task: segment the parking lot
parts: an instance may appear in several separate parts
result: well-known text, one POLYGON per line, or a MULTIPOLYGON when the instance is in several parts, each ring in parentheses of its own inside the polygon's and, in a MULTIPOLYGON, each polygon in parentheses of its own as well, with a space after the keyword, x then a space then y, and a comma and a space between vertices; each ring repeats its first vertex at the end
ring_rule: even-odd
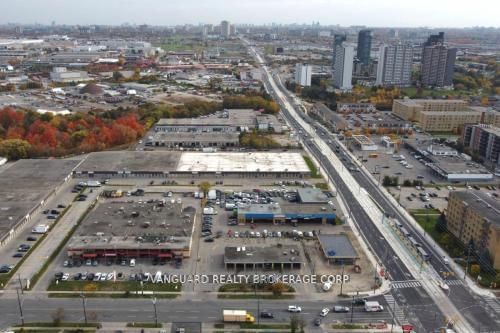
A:
POLYGON ((373 174, 375 178, 382 182, 385 176, 398 177, 400 185, 406 180, 421 180, 424 184, 435 183, 448 183, 443 179, 438 177, 426 166, 414 156, 405 148, 401 148, 398 153, 393 153, 390 151, 385 151, 376 153, 377 157, 370 157, 370 152, 362 152, 356 151, 355 156, 362 156, 365 167, 373 174), (403 160, 401 157, 402 155, 408 166, 401 164, 403 160))
MULTIPOLYGON (((192 237, 191 256, 180 261, 171 258, 164 260, 155 258, 121 257, 99 258, 82 260, 69 258, 66 251, 61 252, 51 267, 44 280, 47 287, 54 278, 62 280, 115 281, 146 280, 149 273, 161 271, 167 274, 208 274, 237 273, 225 271, 224 262, 224 250, 226 246, 247 247, 298 245, 304 252, 308 252, 309 260, 305 260, 301 269, 291 271, 297 274, 340 274, 340 266, 328 265, 318 249, 319 245, 316 236, 320 233, 350 233, 349 227, 341 225, 324 224, 315 222, 299 222, 279 224, 261 222, 255 223, 238 224, 234 208, 241 203, 267 203, 275 200, 296 201, 296 189, 302 187, 291 183, 276 182, 273 186, 246 190, 230 191, 215 190, 215 196, 202 201, 206 203, 204 215, 200 205, 199 190, 195 188, 188 192, 169 191, 162 193, 151 193, 150 190, 157 187, 145 187, 145 194, 139 198, 133 196, 116 199, 100 199, 103 206, 107 206, 118 201, 130 202, 139 200, 146 202, 166 197, 173 201, 181 199, 184 204, 198 207, 192 237)), ((359 263, 363 268, 363 274, 355 274, 352 285, 346 284, 345 291, 359 290, 373 281, 373 271, 358 244, 353 242, 362 258, 359 263)), ((209 285, 187 285, 182 287, 189 291, 215 291, 219 286, 209 285)), ((295 286, 298 293, 322 292, 318 286, 301 284, 295 286)), ((337 202, 330 192, 326 192, 330 198, 330 205, 336 206, 337 202)), ((256 268, 255 272, 264 271, 256 268)))

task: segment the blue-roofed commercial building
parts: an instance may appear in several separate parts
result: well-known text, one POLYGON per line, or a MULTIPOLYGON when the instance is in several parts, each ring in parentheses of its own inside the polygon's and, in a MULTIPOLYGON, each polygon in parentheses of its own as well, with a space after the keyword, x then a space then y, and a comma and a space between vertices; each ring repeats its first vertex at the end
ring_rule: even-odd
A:
POLYGON ((308 222, 309 223, 333 224, 336 218, 336 214, 334 209, 330 204, 312 203, 307 204, 284 202, 275 202, 267 204, 258 204, 240 205, 238 208, 238 223, 247 223, 270 222, 276 224, 292 223, 292 224, 308 222))
POLYGON ((360 257, 346 234, 319 234, 318 237, 320 244, 322 250, 325 256, 329 263, 334 264, 344 264, 348 265, 355 264, 355 261, 360 257))

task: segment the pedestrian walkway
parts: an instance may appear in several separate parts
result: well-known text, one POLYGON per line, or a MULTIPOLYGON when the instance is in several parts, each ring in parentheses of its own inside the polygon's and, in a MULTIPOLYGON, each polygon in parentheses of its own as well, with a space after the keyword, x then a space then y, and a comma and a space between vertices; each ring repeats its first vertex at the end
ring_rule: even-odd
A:
POLYGON ((459 280, 446 280, 445 283, 450 286, 463 286, 463 281, 459 280))
POLYGON ((408 324, 408 322, 405 315, 403 309, 396 303, 394 297, 390 294, 385 294, 384 297, 388 305, 389 310, 392 312, 397 323, 401 325, 408 324))
POLYGON ((500 314, 500 304, 496 299, 492 298, 487 298, 485 297, 484 299, 489 306, 498 314, 500 314))
POLYGON ((396 289, 411 288, 415 288, 422 287, 422 285, 419 281, 415 280, 410 280, 408 281, 393 281, 391 284, 391 288, 396 289))

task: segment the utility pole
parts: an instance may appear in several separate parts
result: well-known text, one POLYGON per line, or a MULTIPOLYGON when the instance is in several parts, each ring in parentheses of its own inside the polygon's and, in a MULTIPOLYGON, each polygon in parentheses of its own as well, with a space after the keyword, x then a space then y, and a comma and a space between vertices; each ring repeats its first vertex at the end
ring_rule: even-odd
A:
POLYGON ((354 295, 352 296, 351 307, 351 316, 350 321, 352 324, 353 320, 353 316, 354 302, 354 295))
POLYGON ((154 298, 153 296, 152 301, 154 309, 155 323, 155 327, 158 327, 157 309, 156 304, 157 300, 155 296, 154 298))
POLYGON ((394 296, 393 299, 393 303, 392 314, 391 327, 391 331, 389 332, 393 333, 394 323, 395 309, 396 301, 394 296))
POLYGON ((464 280, 466 280, 466 278, 468 270, 469 263, 470 257, 471 245, 469 241, 468 247, 468 251, 466 265, 464 272, 464 280))
POLYGON ((376 262, 376 265, 374 273, 374 288, 373 286, 374 293, 375 293, 377 285, 377 274, 378 266, 378 262, 376 262))
POLYGON ((257 324, 260 325, 260 299, 257 293, 257 284, 254 284, 254 292, 255 296, 257 299, 257 320, 257 324))
POLYGON ((345 266, 343 263, 342 268, 341 279, 340 294, 341 296, 342 294, 343 287, 344 277, 344 272, 345 266))
POLYGON ((19 293, 19 288, 16 288, 18 304, 20 313, 20 317, 22 326, 24 326, 24 318, 23 313, 22 306, 19 293))
POLYGON ((22 281, 19 273, 18 275, 18 280, 20 287, 22 295, 23 294, 24 294, 23 286, 22 281))
POLYGON ((86 305, 86 301, 85 296, 82 291, 80 295, 80 296, 82 300, 83 311, 84 315, 84 320, 85 324, 87 324, 87 320, 86 305))

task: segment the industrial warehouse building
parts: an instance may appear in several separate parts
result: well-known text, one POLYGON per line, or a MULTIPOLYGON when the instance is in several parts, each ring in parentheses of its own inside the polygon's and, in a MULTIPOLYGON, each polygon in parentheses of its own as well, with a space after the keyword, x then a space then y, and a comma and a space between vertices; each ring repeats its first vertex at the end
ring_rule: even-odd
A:
POLYGON ((239 146, 239 134, 235 132, 216 133, 210 132, 211 133, 181 132, 172 133, 166 132, 157 132, 153 137, 152 145, 158 147, 164 147, 178 149, 202 148, 209 147, 222 148, 235 147, 239 146))
POLYGON ((115 177, 124 178, 132 177, 165 178, 190 178, 194 180, 205 177, 220 178, 227 177, 250 178, 304 178, 310 176, 310 170, 300 153, 286 152, 221 152, 211 153, 167 151, 110 151, 91 153, 73 172, 73 176, 77 178, 111 178, 115 177))
POLYGON ((279 198, 275 198, 273 202, 266 204, 240 204, 238 207, 237 218, 239 223, 245 223, 268 222, 275 224, 279 224, 292 223, 292 224, 305 222, 309 223, 334 224, 336 217, 335 208, 328 202, 328 198, 321 190, 313 188, 302 188, 297 191, 297 202, 292 202, 279 198))
POLYGON ((322 250, 325 256, 329 263, 334 264, 354 264, 359 257, 347 235, 343 234, 319 234, 318 237, 320 244, 322 250))
POLYGON ((86 260, 99 258, 111 261, 134 258, 156 258, 160 260, 187 257, 191 255, 192 238, 196 209, 191 206, 184 207, 182 202, 175 202, 159 200, 145 202, 107 202, 99 205, 89 213, 69 241, 67 247, 67 257, 86 260))
POLYGON ((378 148, 377 144, 374 143, 371 139, 364 135, 353 135, 352 137, 354 141, 355 146, 359 148, 360 150, 365 151, 376 151, 378 148))
POLYGON ((225 247, 224 260, 225 270, 234 269, 238 271, 262 269, 276 269, 280 270, 289 269, 300 269, 304 262, 303 255, 298 246, 294 245, 284 245, 280 246, 250 247, 225 247))
POLYGON ((282 132, 282 125, 274 115, 267 114, 251 109, 226 109, 207 116, 203 116, 196 118, 170 118, 160 119, 155 126, 155 132, 177 133, 182 132, 207 133, 213 132, 214 133, 242 132, 249 131, 256 129, 263 131, 267 131, 272 130, 278 133, 282 132))
POLYGON ((0 247, 4 245, 16 235, 19 230, 22 230, 22 226, 29 222, 34 214, 46 208, 47 201, 56 194, 57 194, 67 181, 71 180, 72 171, 76 168, 80 160, 77 158, 68 160, 60 159, 27 159, 8 164, 0 168, 0 247))

